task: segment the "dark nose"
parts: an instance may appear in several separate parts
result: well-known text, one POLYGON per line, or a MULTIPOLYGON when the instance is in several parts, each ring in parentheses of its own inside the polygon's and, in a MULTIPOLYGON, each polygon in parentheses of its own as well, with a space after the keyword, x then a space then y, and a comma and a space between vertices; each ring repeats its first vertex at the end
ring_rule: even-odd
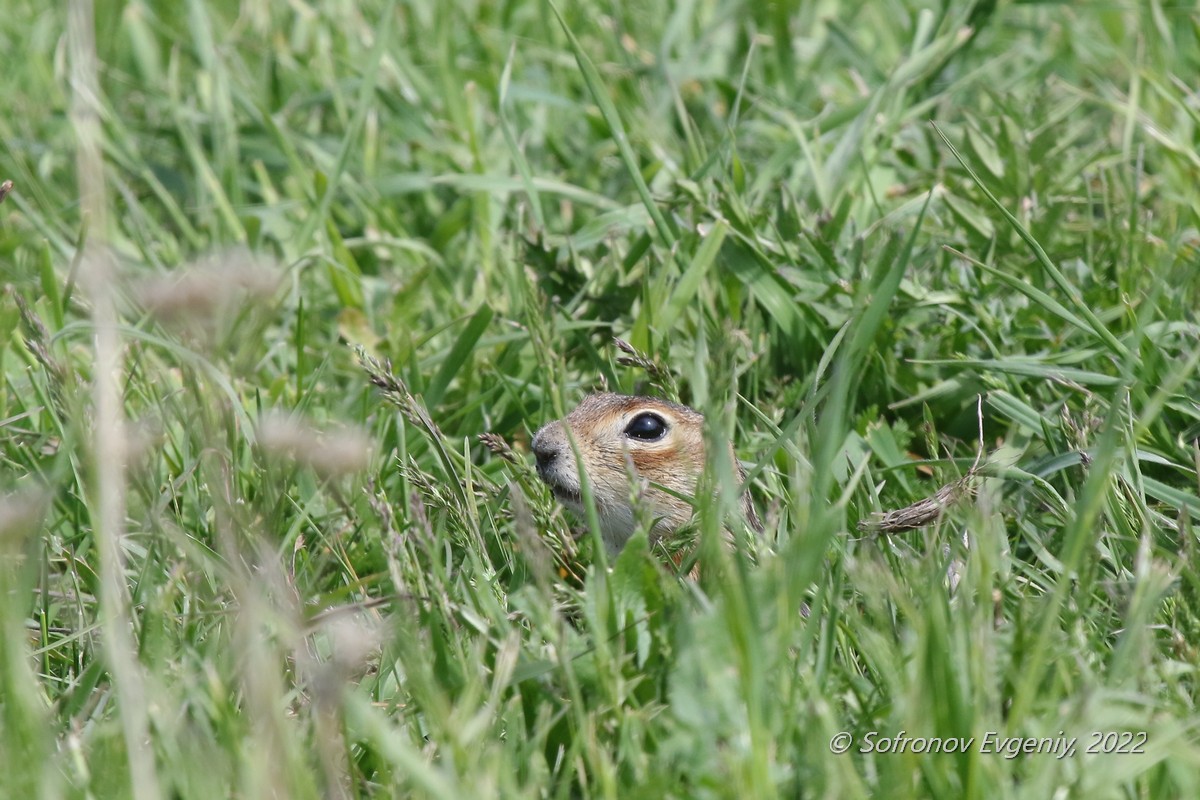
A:
POLYGON ((558 458, 560 453, 559 447, 554 443, 545 441, 545 437, 536 437, 532 443, 532 449, 535 456, 537 469, 539 473, 544 472, 550 468, 558 458))
POLYGON ((550 468, 558 458, 559 452, 556 448, 550 448, 543 447, 534 450, 537 468, 540 473, 550 468))

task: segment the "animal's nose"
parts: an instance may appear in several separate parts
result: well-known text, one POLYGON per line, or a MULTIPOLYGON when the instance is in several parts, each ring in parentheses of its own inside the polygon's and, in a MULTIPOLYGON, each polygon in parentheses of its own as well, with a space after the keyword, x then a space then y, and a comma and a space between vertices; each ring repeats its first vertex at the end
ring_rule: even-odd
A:
POLYGON ((559 457, 561 449, 557 442, 550 441, 548 437, 539 434, 532 440, 531 447, 535 455, 537 470, 541 473, 549 469, 559 457))

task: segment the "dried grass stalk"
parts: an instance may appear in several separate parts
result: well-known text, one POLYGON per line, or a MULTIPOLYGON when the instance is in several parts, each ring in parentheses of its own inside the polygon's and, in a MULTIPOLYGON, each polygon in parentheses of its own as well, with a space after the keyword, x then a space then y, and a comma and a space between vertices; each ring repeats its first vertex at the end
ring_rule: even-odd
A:
POLYGON ((859 531, 878 533, 897 533, 922 527, 935 521, 946 509, 965 497, 973 494, 976 473, 973 469, 963 477, 945 485, 932 495, 902 508, 874 515, 869 519, 859 521, 858 526, 859 531))
POLYGON ((932 495, 907 506, 880 514, 874 514, 870 519, 860 520, 857 526, 860 531, 886 534, 903 532, 925 526, 937 520, 945 510, 965 497, 974 495, 974 484, 984 453, 984 438, 982 408, 982 394, 977 399, 978 447, 975 462, 964 476, 943 486, 932 495))

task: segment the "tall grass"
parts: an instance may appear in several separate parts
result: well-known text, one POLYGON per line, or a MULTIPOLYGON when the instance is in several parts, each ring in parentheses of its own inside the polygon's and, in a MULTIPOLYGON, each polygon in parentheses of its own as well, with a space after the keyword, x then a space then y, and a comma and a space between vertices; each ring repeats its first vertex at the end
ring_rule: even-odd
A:
POLYGON ((16 797, 821 797, 1196 796, 1200 764, 1196 714, 1200 397, 1196 86, 1200 17, 1166 4, 831 3, 423 3, 111 2, 10 0, 0 18, 0 178, 15 185, 0 205, 0 795, 16 797), (557 507, 529 467, 529 434, 599 387, 672 395, 706 412, 711 441, 734 440, 767 532, 729 549, 721 528, 738 504, 733 467, 719 446, 697 506, 699 581, 677 577, 643 534, 610 563, 586 528, 557 507), (919 529, 881 533, 858 526, 966 477, 964 497, 919 529), (1074 753, 1014 753, 1013 737, 1077 742, 1074 753), (974 741, 957 752, 915 753, 953 736, 974 741), (848 753, 830 749, 838 732, 852 736, 848 753))

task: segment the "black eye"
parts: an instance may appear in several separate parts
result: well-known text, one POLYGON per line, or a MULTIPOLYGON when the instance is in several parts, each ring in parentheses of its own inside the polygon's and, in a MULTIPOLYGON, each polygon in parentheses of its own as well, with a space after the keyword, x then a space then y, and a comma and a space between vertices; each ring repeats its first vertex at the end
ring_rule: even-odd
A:
POLYGON ((655 414, 646 412, 638 415, 625 427, 624 434, 629 437, 645 441, 653 441, 661 438, 667 433, 667 424, 662 418, 655 414))

